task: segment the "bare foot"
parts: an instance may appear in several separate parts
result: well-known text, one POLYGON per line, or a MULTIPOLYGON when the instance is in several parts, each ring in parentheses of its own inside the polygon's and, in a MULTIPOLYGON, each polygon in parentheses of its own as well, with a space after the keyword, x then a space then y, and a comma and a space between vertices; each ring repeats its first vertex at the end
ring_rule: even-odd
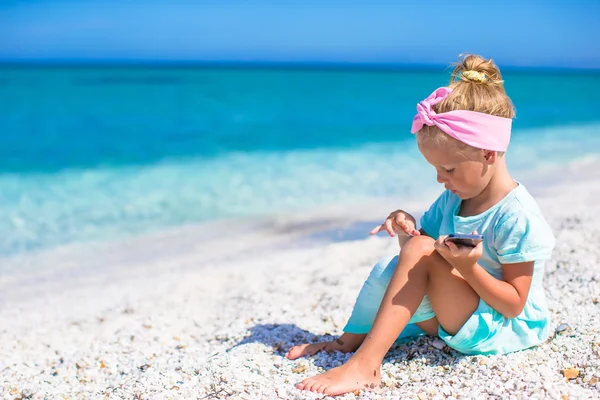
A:
POLYGON ((322 374, 311 377, 304 380, 295 386, 301 390, 306 390, 334 396, 359 390, 366 389, 373 389, 377 387, 381 384, 380 371, 380 367, 374 367, 359 363, 350 361, 339 367, 330 370, 322 374))
POLYGON ((285 357, 292 360, 305 356, 311 356, 321 351, 331 352, 336 351, 340 351, 345 353, 355 351, 360 345, 366 335, 360 334, 344 333, 339 339, 329 342, 322 342, 311 344, 305 344, 294 346, 286 353, 285 357))
POLYGON ((286 353, 285 357, 291 360, 297 359, 297 358, 305 356, 311 356, 321 351, 327 350, 333 342, 318 342, 320 343, 308 344, 303 344, 294 346, 286 353))

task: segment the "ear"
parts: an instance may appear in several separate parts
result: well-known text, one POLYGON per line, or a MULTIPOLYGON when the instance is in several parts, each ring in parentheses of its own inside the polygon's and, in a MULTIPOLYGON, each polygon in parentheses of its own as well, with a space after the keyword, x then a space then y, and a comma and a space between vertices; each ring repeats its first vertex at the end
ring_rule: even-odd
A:
POLYGON ((483 154, 484 163, 488 165, 492 165, 495 164, 496 160, 497 160, 498 154, 496 151, 482 150, 483 154))

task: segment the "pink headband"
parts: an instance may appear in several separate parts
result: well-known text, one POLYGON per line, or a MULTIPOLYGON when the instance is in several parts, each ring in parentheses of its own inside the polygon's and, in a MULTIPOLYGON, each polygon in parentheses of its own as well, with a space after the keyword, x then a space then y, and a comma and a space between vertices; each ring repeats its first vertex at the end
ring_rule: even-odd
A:
POLYGON ((429 97, 417 104, 417 113, 413 120, 411 133, 416 133, 425 125, 437 127, 450 136, 472 147, 494 151, 506 151, 510 140, 512 119, 500 117, 478 112, 465 110, 458 110, 438 114, 432 110, 432 106, 439 103, 451 93, 452 89, 447 87, 437 88, 429 97))

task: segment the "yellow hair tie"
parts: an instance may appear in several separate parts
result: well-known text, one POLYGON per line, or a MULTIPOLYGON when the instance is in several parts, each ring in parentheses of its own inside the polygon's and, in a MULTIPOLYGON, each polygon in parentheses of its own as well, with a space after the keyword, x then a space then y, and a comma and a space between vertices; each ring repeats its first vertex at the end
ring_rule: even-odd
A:
POLYGON ((477 71, 469 70, 468 71, 464 71, 461 75, 463 76, 467 79, 473 81, 482 82, 486 82, 488 81, 488 77, 483 73, 477 71))

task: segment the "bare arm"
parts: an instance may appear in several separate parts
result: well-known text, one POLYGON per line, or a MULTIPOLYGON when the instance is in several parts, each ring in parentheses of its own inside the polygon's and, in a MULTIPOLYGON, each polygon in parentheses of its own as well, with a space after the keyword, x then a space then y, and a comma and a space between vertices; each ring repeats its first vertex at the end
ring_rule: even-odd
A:
POLYGON ((490 275, 484 268, 477 264, 472 268, 460 271, 463 276, 471 286, 484 301, 506 318, 515 318, 523 311, 531 285, 534 263, 534 261, 511 264, 502 264, 504 275, 503 280, 499 280, 490 275))

